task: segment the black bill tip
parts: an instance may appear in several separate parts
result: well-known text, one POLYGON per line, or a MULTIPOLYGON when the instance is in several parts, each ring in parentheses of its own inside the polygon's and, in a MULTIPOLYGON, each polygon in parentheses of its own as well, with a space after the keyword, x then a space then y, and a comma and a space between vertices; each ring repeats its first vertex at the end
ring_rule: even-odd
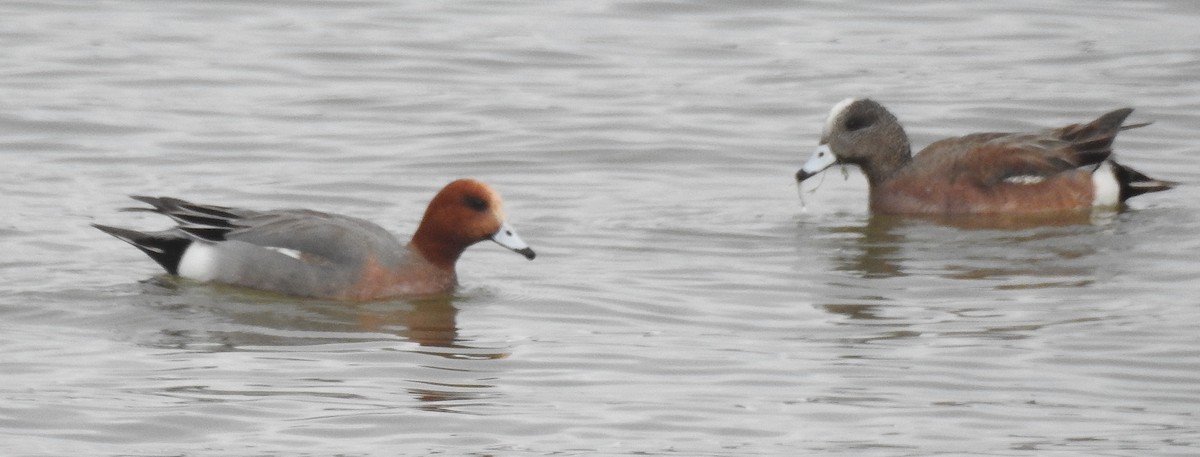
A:
POLYGON ((514 249, 513 251, 517 253, 522 255, 529 260, 533 260, 536 256, 536 253, 532 249, 527 247, 522 249, 514 249))
POLYGON ((816 174, 811 174, 806 172, 802 169, 797 171, 795 175, 796 180, 798 183, 803 181, 815 175, 816 174))

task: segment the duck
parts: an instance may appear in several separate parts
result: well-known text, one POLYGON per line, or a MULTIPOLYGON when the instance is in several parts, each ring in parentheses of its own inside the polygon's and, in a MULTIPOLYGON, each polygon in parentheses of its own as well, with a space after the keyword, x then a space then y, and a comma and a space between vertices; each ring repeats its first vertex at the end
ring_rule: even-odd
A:
POLYGON ((293 296, 348 301, 367 301, 448 293, 457 285, 456 263, 465 249, 488 239, 531 260, 537 255, 505 219, 500 195, 483 181, 466 178, 449 182, 432 198, 410 240, 406 244, 384 228, 365 219, 305 209, 256 210, 196 203, 172 197, 130 196, 150 206, 125 209, 152 212, 169 217, 177 224, 167 230, 148 232, 97 224, 92 226, 143 251, 171 275, 198 281, 230 285, 293 296))
POLYGON ((1119 131, 1145 126, 1149 124, 1122 125, 1133 110, 1129 108, 1114 110, 1090 122, 1023 133, 975 133, 935 141, 914 155, 904 129, 896 117, 878 102, 868 98, 850 98, 834 105, 824 125, 818 146, 794 177, 799 184, 836 164, 857 165, 867 178, 869 189, 869 209, 874 214, 911 215, 1012 214, 1078 210, 1099 207, 1117 208, 1128 199, 1139 195, 1172 189, 1177 183, 1151 178, 1114 160, 1112 145, 1119 131))

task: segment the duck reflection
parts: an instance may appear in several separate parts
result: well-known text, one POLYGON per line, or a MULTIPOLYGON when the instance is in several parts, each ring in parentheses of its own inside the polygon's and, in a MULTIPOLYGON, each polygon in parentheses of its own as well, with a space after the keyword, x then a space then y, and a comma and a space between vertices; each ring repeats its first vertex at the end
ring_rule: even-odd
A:
MULTIPOLYGON (((1032 215, 1008 215, 943 218, 885 216, 866 216, 851 223, 817 228, 822 235, 808 238, 805 242, 818 241, 817 255, 824 251, 833 272, 825 281, 827 302, 816 306, 851 320, 876 321, 889 319, 886 306, 899 302, 941 302, 964 305, 986 297, 978 294, 988 290, 1000 291, 1079 288, 1093 284, 1103 261, 1095 258, 1100 249, 1114 244, 1106 227, 1115 217, 1115 213, 1071 211, 1032 215)), ((939 307, 938 312, 955 312, 952 308, 939 307)))
POLYGON ((471 386, 457 385, 438 385, 436 389, 430 389, 420 388, 407 390, 413 397, 421 401, 419 409, 431 412, 466 414, 479 414, 469 412, 469 407, 486 405, 490 400, 501 396, 495 392, 492 385, 475 385, 471 386), (478 391, 467 391, 463 388, 474 388, 478 391))
POLYGON ((854 273, 863 278, 888 278, 906 275, 901 266, 903 260, 901 250, 906 237, 898 230, 904 223, 903 219, 892 216, 877 216, 868 218, 865 224, 857 224, 831 227, 827 230, 833 234, 853 236, 850 248, 841 251, 834 257, 835 269, 854 273))
MULTIPOLYGON (((881 216, 869 216, 864 223, 828 227, 824 230, 845 242, 832 258, 836 270, 849 272, 860 278, 891 278, 918 274, 963 279, 985 279, 1024 274, 1046 276, 1076 275, 1084 272, 1074 268, 1062 269, 1059 261, 1077 259, 1095 253, 1094 239, 1085 238, 1110 221, 1085 212, 1065 212, 1022 216, 1006 215, 944 218, 881 216)), ((1095 271, 1091 266, 1085 271, 1095 271)))
POLYGON ((439 348, 428 353, 455 358, 500 358, 507 354, 493 349, 473 348, 460 339, 455 301, 465 299, 455 294, 437 294, 414 299, 364 303, 352 303, 292 298, 240 288, 195 283, 168 276, 161 276, 145 282, 145 297, 154 301, 146 305, 169 312, 174 328, 163 330, 161 336, 167 345, 191 349, 232 350, 248 346, 293 346, 371 341, 399 337, 427 348, 439 348))
POLYGON ((847 303, 841 304, 836 304, 830 303, 828 304, 819 305, 827 311, 833 313, 842 315, 850 319, 859 320, 872 320, 885 319, 879 315, 878 305, 864 304, 851 304, 847 303))
POLYGON ((197 385, 201 394, 215 396, 233 395, 240 396, 297 395, 317 397, 347 395, 342 386, 361 376, 394 379, 397 386, 417 401, 413 407, 429 411, 464 413, 501 395, 488 380, 494 367, 476 362, 508 357, 510 348, 473 345, 459 335, 457 303, 474 299, 470 296, 445 294, 416 299, 354 304, 341 302, 296 299, 238 289, 196 284, 165 276, 145 282, 142 291, 131 295, 139 300, 149 300, 135 307, 141 314, 131 328, 159 328, 157 334, 143 334, 143 344, 182 350, 171 354, 203 352, 258 352, 269 354, 289 353, 297 356, 256 357, 259 371, 270 372, 269 364, 278 363, 281 370, 305 370, 275 382, 250 383, 238 390, 211 389, 203 377, 187 381, 188 386, 197 385), (341 368, 354 367, 354 374, 341 378, 341 368), (321 354, 314 359, 298 355, 310 351, 321 354), (334 362, 311 364, 311 360, 326 360, 334 362))
POLYGON ((453 305, 452 295, 444 294, 408 302, 400 306, 393 303, 387 303, 382 306, 362 305, 356 308, 356 317, 359 329, 365 331, 395 333, 423 346, 452 348, 457 346, 458 334, 456 319, 458 309, 453 305))

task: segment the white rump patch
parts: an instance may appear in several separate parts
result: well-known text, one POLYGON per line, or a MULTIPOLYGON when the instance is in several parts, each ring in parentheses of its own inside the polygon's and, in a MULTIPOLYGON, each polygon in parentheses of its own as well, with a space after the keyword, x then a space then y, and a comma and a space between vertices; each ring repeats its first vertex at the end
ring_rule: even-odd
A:
POLYGON ((856 98, 846 98, 833 106, 827 118, 822 134, 822 138, 826 138, 832 131, 837 118, 851 104, 860 100, 856 98))
POLYGON ((217 277, 216 252, 215 246, 210 243, 195 241, 186 250, 180 260, 177 271, 179 276, 202 281, 211 281, 217 277))
POLYGON ((1117 179, 1115 172, 1109 161, 1103 161, 1092 174, 1094 190, 1093 206, 1115 206, 1119 204, 1120 192, 1120 184, 1117 179))
POLYGON ((1012 176, 1004 179, 1004 182, 1015 184, 1024 185, 1030 185, 1039 183, 1044 181, 1046 179, 1042 176, 1030 175, 1021 175, 1017 176, 1012 176))

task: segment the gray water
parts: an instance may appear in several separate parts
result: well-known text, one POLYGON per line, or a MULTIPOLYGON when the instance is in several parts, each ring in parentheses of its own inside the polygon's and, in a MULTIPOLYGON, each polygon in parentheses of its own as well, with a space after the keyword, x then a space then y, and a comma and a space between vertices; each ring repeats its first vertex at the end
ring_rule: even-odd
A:
POLYGON ((115 1, 0 3, 0 347, 0 454, 11 456, 535 455, 1192 456, 1200 454, 1200 308, 1197 126, 1200 109, 1200 3, 1185 1, 1018 0, 1001 2, 631 1, 275 2, 115 1), (460 289, 440 299, 358 304, 295 300, 170 280, 143 254, 87 226, 93 222, 144 228, 166 227, 166 219, 118 211, 132 194, 168 195, 255 208, 306 207, 372 219, 398 233, 411 233, 427 200, 445 183, 463 175, 487 180, 505 196, 510 221, 540 255, 533 263, 491 244, 475 246, 460 261, 460 289), (1133 200, 1130 209, 1077 224, 978 229, 868 216, 862 175, 832 171, 799 198, 792 175, 814 146, 830 106, 848 96, 874 96, 901 117, 918 147, 943 136, 979 131, 1034 129, 1085 121, 1117 107, 1135 107, 1131 121, 1155 124, 1121 133, 1118 157, 1151 176, 1182 182, 1178 189, 1133 200))

